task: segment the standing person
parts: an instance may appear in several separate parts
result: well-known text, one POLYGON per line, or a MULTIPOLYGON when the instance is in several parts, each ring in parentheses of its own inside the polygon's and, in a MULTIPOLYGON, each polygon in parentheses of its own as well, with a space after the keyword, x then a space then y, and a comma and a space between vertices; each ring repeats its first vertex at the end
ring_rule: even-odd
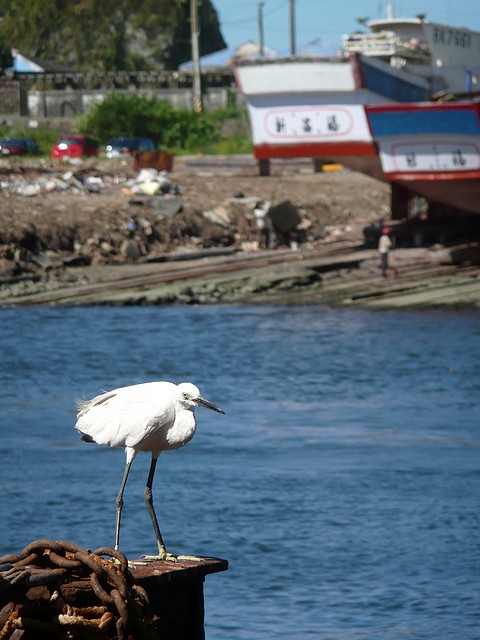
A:
POLYGON ((382 233, 379 240, 378 249, 380 255, 381 261, 381 268, 383 277, 387 277, 389 272, 389 252, 393 245, 392 241, 389 235, 391 231, 391 229, 387 227, 382 228, 382 233))

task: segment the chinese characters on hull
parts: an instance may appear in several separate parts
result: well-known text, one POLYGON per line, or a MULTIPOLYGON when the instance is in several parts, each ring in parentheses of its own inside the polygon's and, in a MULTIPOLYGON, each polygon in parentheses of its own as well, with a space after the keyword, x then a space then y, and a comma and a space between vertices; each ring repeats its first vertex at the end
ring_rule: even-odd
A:
POLYGON ((302 108, 297 110, 293 109, 270 110, 265 117, 265 127, 269 135, 279 138, 325 138, 347 136, 353 129, 353 115, 346 109, 318 108, 306 109, 302 108))
POLYGON ((474 143, 458 143, 439 142, 433 143, 421 143, 415 144, 404 143, 392 144, 390 150, 383 148, 382 159, 383 170, 387 172, 396 171, 412 172, 433 171, 453 171, 480 170, 480 148, 474 143))

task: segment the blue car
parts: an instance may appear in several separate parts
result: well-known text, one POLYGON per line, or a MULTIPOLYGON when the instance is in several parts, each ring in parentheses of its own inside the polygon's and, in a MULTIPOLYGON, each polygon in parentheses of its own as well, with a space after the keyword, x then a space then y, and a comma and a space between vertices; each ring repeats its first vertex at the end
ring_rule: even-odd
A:
POLYGON ((133 155, 134 152, 139 151, 154 151, 156 147, 154 142, 150 138, 142 137, 120 137, 109 140, 105 146, 105 153, 108 158, 112 158, 127 155, 133 155))
POLYGON ((15 155, 35 155, 40 153, 40 149, 35 141, 31 138, 26 138, 17 137, 13 138, 4 138, 0 140, 0 154, 4 156, 15 155))

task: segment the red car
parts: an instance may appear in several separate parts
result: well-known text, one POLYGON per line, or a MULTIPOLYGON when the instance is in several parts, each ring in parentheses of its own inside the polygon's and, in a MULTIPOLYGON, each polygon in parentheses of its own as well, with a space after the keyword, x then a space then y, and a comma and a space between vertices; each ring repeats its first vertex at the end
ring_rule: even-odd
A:
POLYGON ((51 157, 55 159, 68 158, 78 158, 84 156, 98 156, 98 143, 92 139, 82 135, 67 135, 56 141, 51 152, 51 157))

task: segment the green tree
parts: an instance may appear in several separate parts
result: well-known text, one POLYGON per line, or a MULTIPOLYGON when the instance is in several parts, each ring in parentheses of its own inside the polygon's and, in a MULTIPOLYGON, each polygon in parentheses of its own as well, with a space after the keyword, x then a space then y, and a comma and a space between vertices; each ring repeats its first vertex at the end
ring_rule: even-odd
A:
POLYGON ((4 10, 3 18, 0 24, 0 39, 4 41, 8 39, 14 47, 34 55, 40 55, 45 49, 49 41, 53 41, 50 46, 55 46, 55 27, 57 23, 57 18, 61 16, 63 7, 67 2, 59 0, 11 0, 4 10))
MULTIPOLYGON (((200 56, 206 55, 225 48, 227 46, 218 27, 218 17, 216 12, 210 2, 206 0, 199 2, 198 11, 198 19, 200 27, 199 42, 200 56)), ((180 4, 179 13, 172 44, 170 48, 168 66, 171 68, 176 68, 182 63, 191 60, 190 5, 189 0, 185 0, 180 4)))
POLYGON ((13 63, 13 59, 10 47, 0 40, 0 69, 6 69, 12 67, 13 63))
MULTIPOLYGON (((68 65, 77 70, 96 70, 100 71, 137 70, 164 67, 171 59, 177 64, 185 59, 185 37, 181 36, 182 44, 181 55, 172 56, 171 51, 178 49, 178 35, 183 27, 188 29, 188 0, 74 0, 4 0, 1 4, 0 38, 6 39, 24 54, 53 59, 57 62, 68 65)), ((202 52, 209 52, 205 47, 216 50, 225 46, 219 27, 217 14, 210 0, 201 0, 200 7, 203 46, 202 52)))

